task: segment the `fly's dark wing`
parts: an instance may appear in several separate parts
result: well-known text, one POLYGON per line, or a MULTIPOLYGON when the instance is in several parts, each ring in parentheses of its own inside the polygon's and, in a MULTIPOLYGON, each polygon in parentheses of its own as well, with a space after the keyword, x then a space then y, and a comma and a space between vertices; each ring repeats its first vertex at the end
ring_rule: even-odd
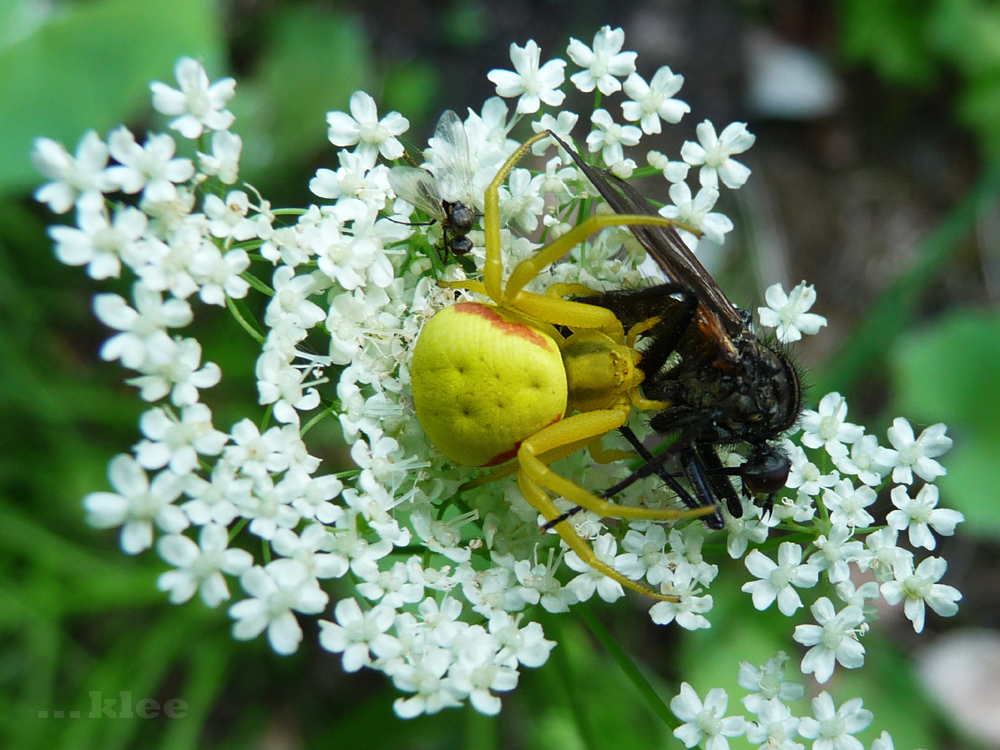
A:
MULTIPOLYGON (((665 226, 633 226, 630 230, 660 267, 669 280, 692 290, 701 303, 721 317, 727 330, 732 334, 742 333, 748 329, 738 309, 731 303, 674 228, 665 226)), ((550 131, 550 135, 570 154, 580 170, 584 172, 607 203, 619 214, 660 215, 652 205, 631 185, 606 171, 588 164, 569 146, 550 131)))

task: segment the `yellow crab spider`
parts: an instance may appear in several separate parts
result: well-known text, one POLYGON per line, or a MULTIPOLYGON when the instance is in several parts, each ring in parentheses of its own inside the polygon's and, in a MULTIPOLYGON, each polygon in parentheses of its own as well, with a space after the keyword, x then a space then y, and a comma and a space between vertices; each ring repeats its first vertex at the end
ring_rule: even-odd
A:
MULTIPOLYGON (((579 294, 582 288, 555 284, 544 295, 525 291, 524 287, 552 263, 595 232, 613 225, 677 225, 658 216, 612 214, 591 216, 514 268, 504 287, 498 188, 532 144, 548 135, 543 132, 524 143, 503 165, 486 190, 484 218, 486 256, 483 279, 443 284, 485 295, 492 303, 459 302, 436 313, 420 333, 413 352, 411 368, 413 398, 417 417, 432 444, 453 462, 473 466, 494 466, 516 459, 517 480, 524 497, 553 527, 563 540, 588 565, 629 588, 658 599, 676 601, 677 597, 658 593, 624 576, 602 561, 555 504, 550 491, 602 517, 657 520, 689 518, 714 511, 714 507, 680 511, 613 504, 554 472, 548 464, 587 445, 596 461, 616 460, 633 454, 601 450, 600 437, 623 426, 633 409, 665 409, 669 403, 646 400, 638 391, 644 376, 638 365, 641 355, 635 348, 636 338, 660 319, 643 321, 626 332, 621 321, 608 309, 561 298, 555 292, 579 294), (565 337, 556 326, 573 332, 565 337)), ((502 468, 486 481, 512 472, 502 468)))

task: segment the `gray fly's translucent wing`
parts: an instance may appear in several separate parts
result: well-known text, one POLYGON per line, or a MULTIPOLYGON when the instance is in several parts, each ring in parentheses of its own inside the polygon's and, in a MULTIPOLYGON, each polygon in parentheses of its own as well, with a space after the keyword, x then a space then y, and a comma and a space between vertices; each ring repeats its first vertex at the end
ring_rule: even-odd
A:
POLYGON ((389 183, 397 197, 404 200, 433 218, 442 221, 446 219, 446 214, 442 202, 442 198, 437 179, 426 169, 407 166, 395 166, 389 170, 389 183))
POLYGON ((458 115, 453 110, 446 110, 441 116, 435 130, 434 136, 430 142, 430 162, 431 168, 438 180, 441 198, 452 203, 462 203, 470 207, 474 204, 472 187, 470 155, 468 141, 464 125, 458 115))

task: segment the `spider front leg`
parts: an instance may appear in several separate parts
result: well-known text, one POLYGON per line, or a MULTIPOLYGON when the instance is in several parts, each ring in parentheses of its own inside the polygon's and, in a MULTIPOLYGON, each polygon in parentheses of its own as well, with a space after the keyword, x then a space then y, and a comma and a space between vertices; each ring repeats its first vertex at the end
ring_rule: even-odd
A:
POLYGON ((676 597, 659 594, 640 584, 627 578, 597 558, 593 550, 554 503, 545 490, 549 490, 602 517, 659 520, 696 517, 711 509, 685 510, 659 509, 616 505, 596 496, 553 471, 542 459, 550 456, 562 446, 588 443, 623 425, 630 410, 625 404, 618 408, 577 414, 543 429, 523 442, 518 452, 519 471, 518 482, 524 497, 550 522, 563 518, 553 526, 566 543, 587 564, 625 586, 648 596, 663 600, 677 601, 676 597))
POLYGON ((549 522, 559 521, 552 526, 565 543, 590 567, 600 572, 624 586, 646 596, 663 601, 680 602, 679 597, 660 593, 626 577, 599 559, 590 544, 578 533, 565 514, 561 512, 546 492, 529 478, 523 471, 518 476, 518 484, 525 499, 549 522))
POLYGON ((617 505, 599 497, 553 471, 542 459, 546 455, 557 451, 564 446, 574 445, 581 446, 621 427, 627 419, 631 407, 618 408, 578 413, 542 429, 522 442, 517 455, 521 473, 536 485, 543 487, 602 517, 634 519, 659 520, 690 518, 702 515, 701 509, 694 511, 650 508, 617 505))

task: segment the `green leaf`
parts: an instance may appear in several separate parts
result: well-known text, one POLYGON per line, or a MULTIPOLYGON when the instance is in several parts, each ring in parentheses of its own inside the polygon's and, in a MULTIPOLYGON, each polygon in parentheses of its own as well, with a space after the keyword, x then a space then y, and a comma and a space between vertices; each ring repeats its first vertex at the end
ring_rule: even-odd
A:
POLYGON ((174 0, 168 3, 147 3, 130 0, 106 0, 80 4, 49 22, 27 38, 0 51, 0 191, 28 188, 41 180, 29 159, 34 137, 45 136, 63 142, 72 153, 84 132, 96 128, 99 134, 118 123, 150 111, 149 81, 174 82, 172 70, 176 59, 185 54, 205 60, 211 75, 218 72, 221 42, 214 4, 205 0, 174 0))
POLYGON ((914 674, 912 665, 890 640, 892 636, 877 624, 862 640, 866 653, 864 668, 844 671, 839 664, 835 676, 829 686, 824 686, 833 696, 837 706, 854 697, 863 698, 865 708, 873 712, 874 720, 869 727, 857 735, 867 748, 884 731, 889 731, 897 748, 929 748, 941 745, 942 725, 940 713, 927 699, 914 674))
POLYGON ((912 85, 925 85, 931 82, 936 73, 936 64, 928 53, 924 32, 926 16, 906 0, 841 0, 839 17, 841 21, 840 45, 842 54, 849 62, 870 64, 887 81, 912 85))
POLYGON ((971 79, 960 93, 957 105, 959 118, 978 135, 982 150, 988 158, 995 160, 1000 154, 1000 70, 971 79))
POLYGON ((892 343, 911 326, 922 295, 939 278, 942 269, 950 260, 975 226, 985 208, 993 205, 1000 193, 1000 162, 990 163, 976 183, 933 232, 924 239, 912 264, 886 289, 847 339, 843 341, 837 354, 823 370, 814 372, 812 378, 817 393, 822 394, 835 390, 849 395, 852 388, 868 374, 881 367, 892 343))
POLYGON ((264 50, 259 62, 256 78, 242 87, 232 106, 244 141, 241 175, 254 184, 273 179, 272 171, 303 165, 324 149, 328 151, 327 159, 333 161, 334 148, 326 140, 326 111, 346 108, 353 91, 370 88, 373 67, 363 27, 358 20, 336 12, 321 13, 316 7, 284 6, 276 14, 269 39, 270 47, 264 50))
POLYGON ((1000 482, 1000 414, 1000 318, 996 313, 960 311, 944 319, 931 328, 899 339, 890 358, 898 395, 897 410, 910 418, 919 434, 920 426, 944 421, 955 440, 954 451, 942 459, 949 473, 939 481, 948 505, 962 511, 966 517, 965 530, 1000 536, 1000 506, 996 501, 996 488, 1000 482))

